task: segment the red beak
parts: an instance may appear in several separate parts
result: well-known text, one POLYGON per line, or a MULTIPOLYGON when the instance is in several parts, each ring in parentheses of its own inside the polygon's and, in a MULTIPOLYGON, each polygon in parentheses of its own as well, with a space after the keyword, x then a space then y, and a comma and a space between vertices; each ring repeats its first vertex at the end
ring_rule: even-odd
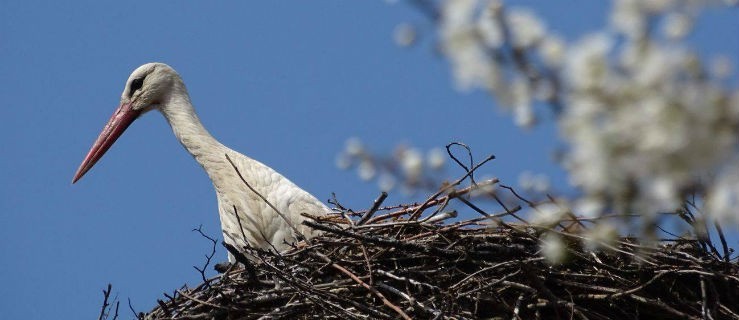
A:
POLYGON ((142 112, 138 110, 133 110, 131 104, 121 104, 115 111, 84 159, 74 176, 72 183, 77 181, 88 171, 89 171, 130 125, 142 112))

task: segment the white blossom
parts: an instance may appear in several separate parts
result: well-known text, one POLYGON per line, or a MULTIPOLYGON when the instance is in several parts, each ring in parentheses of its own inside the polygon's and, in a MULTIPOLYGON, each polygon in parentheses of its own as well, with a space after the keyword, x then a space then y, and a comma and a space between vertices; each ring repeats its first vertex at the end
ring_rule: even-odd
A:
POLYGON ((539 47, 539 52, 542 57, 543 61, 550 67, 559 67, 563 62, 565 58, 565 54, 566 46, 563 40, 559 36, 555 35, 547 35, 542 41, 539 47))
POLYGON ((446 162, 447 153, 440 148, 434 148, 429 150, 427 156, 427 161, 430 168, 434 170, 441 170, 444 166, 446 162))
POLYGON ((546 204, 539 205, 532 209, 532 217, 530 223, 533 225, 544 227, 551 227, 555 225, 561 221, 565 217, 567 210, 563 208, 559 205, 555 203, 544 203, 546 204))
POLYGON ((649 181, 645 193, 646 197, 651 200, 649 203, 651 212, 669 212, 679 208, 681 203, 678 194, 678 185, 668 176, 664 175, 660 175, 649 181))
POLYGON ((603 85, 607 79, 608 75, 608 59, 607 55, 610 51, 613 45, 613 41, 611 37, 604 33, 594 33, 586 36, 569 48, 567 56, 564 74, 566 80, 573 90, 586 90, 603 85))
POLYGON ((555 233, 548 232, 540 239, 541 243, 541 255, 545 258, 547 262, 553 265, 556 265, 564 263, 567 257, 567 246, 559 235, 555 233))
POLYGON ((647 12, 644 3, 652 0, 614 0, 610 19, 611 27, 616 31, 622 33, 631 38, 637 38, 642 36, 645 34, 647 26, 647 12))
POLYGON ((549 179, 546 175, 542 174, 539 174, 535 176, 534 182, 532 188, 533 191, 541 193, 548 192, 550 189, 550 183, 549 179))
MULTIPOLYGON (((709 81, 705 81, 696 55, 678 44, 628 39, 617 46, 609 35, 601 33, 578 41, 570 48, 564 73, 569 87, 565 98, 567 106, 560 121, 561 129, 571 148, 564 163, 569 172, 572 183, 584 190, 586 199, 610 199, 617 208, 634 208, 646 213, 674 210, 680 203, 683 191, 704 182, 699 178, 726 159, 737 142, 737 126, 739 119, 722 88, 709 81)), ((615 5, 618 14, 653 14, 675 5, 670 1, 644 1, 618 0, 615 5)))
POLYGON ((384 173, 379 176, 377 181, 378 187, 381 191, 389 192, 390 191, 394 188, 396 184, 396 180, 395 177, 390 174, 386 173, 384 173))
POLYGON ((586 249, 590 251, 597 251, 605 247, 613 246, 618 238, 619 235, 616 227, 609 223, 601 221, 593 227, 586 230, 584 234, 584 244, 586 249))
POLYGON ((600 216, 603 212, 605 206, 601 200, 591 197, 585 197, 577 200, 573 206, 573 212, 575 215, 587 218, 595 218, 600 216))
POLYGON ((530 171, 527 170, 520 173, 518 179, 518 186, 525 190, 531 190, 533 187, 534 174, 530 171))
POLYGON ((535 174, 530 171, 525 171, 520 174, 518 179, 520 187, 525 190, 530 191, 542 193, 548 191, 550 187, 549 179, 546 175, 542 174, 535 174))
POLYGON ((346 153, 342 152, 336 156, 335 163, 338 168, 342 170, 346 170, 347 169, 352 165, 352 159, 346 153))
POLYGON ((473 197, 484 196, 494 194, 496 191, 497 183, 492 183, 490 182, 495 181, 493 177, 485 175, 487 176, 481 176, 480 181, 470 193, 470 196, 473 197), (489 183, 481 183, 486 180, 489 183))
MULTIPOLYGON (((707 207, 709 211, 717 221, 735 224, 739 223, 739 165, 734 165, 722 171, 711 189, 707 201, 707 207)), ((734 163, 739 163, 739 159, 734 159, 734 163)))
POLYGON ((530 10, 521 8, 511 8, 507 13, 507 20, 512 36, 513 44, 515 47, 524 48, 533 46, 539 42, 545 35, 545 26, 541 20, 530 10))
POLYGON ((393 33, 393 38, 396 44, 401 47, 407 47, 412 45, 416 42, 417 34, 415 27, 407 23, 403 23, 396 26, 393 33))
POLYGON ((347 139, 347 140, 345 144, 345 151, 347 155, 352 156, 357 156, 363 153, 364 151, 364 147, 360 139, 355 137, 354 137, 347 139))
POLYGON ((357 168, 359 177, 363 180, 368 181, 375 177, 376 173, 376 169, 374 164, 370 161, 362 160, 359 164, 357 168))
MULTIPOLYGON (((732 61, 726 56, 707 61, 685 42, 703 8, 716 3, 703 0, 614 0, 605 26, 570 41, 565 41, 547 29, 545 23, 530 10, 504 7, 501 1, 479 0, 445 0, 441 4, 439 37, 442 51, 449 60, 457 89, 482 89, 494 96, 497 103, 510 112, 518 126, 528 127, 536 125, 538 102, 556 101, 561 109, 555 118, 566 147, 562 162, 569 175, 569 180, 582 194, 573 200, 575 214, 592 217, 605 213, 637 212, 644 214, 674 210, 688 194, 697 190, 709 209, 725 219, 739 198, 738 182, 726 177, 739 175, 739 169, 720 171, 739 158, 739 90, 733 87, 732 61), (720 175, 716 172, 732 172, 720 175)), ((548 225, 565 210, 553 205, 538 207, 532 215, 534 222, 548 225)), ((531 190, 545 190, 549 185, 531 175, 520 184, 531 190)))
POLYGON ((512 73, 508 70, 511 66, 494 57, 504 51, 537 49, 542 42, 546 44, 545 52, 547 61, 557 63, 558 50, 564 50, 555 36, 548 40, 544 22, 530 10, 522 8, 510 8, 503 10, 502 1, 490 0, 447 0, 442 3, 439 33, 442 51, 449 60, 457 89, 465 91, 481 88, 488 91, 497 97, 499 102, 513 112, 517 124, 522 127, 530 127, 534 125, 537 118, 532 106, 535 92, 549 99, 553 93, 552 84, 542 80, 534 86, 528 76, 512 73))
POLYGON ((710 71, 712 75, 718 79, 724 79, 729 77, 732 73, 733 65, 731 60, 725 56, 721 55, 715 57, 711 59, 710 64, 710 71))
POLYGON ((484 9, 477 22, 477 29, 485 44, 491 48, 500 48, 504 43, 504 36, 500 20, 499 22, 500 8, 501 10, 500 4, 496 1, 491 1, 484 9))
POLYGON ((400 164, 407 178, 411 181, 418 181, 422 175, 423 169, 423 158, 421 154, 418 150, 414 149, 406 149, 401 152, 400 164))
POLYGON ((442 50, 450 59, 455 77, 457 88, 461 90, 469 90, 476 87, 486 87, 491 80, 491 76, 494 68, 486 55, 484 47, 478 40, 475 29, 474 19, 478 2, 474 0, 451 0, 445 2, 442 7, 440 32, 442 40, 442 50))
POLYGON ((670 7, 676 4, 679 0, 643 0, 641 1, 643 4, 645 9, 648 13, 653 14, 665 11, 670 7))
POLYGON ((521 127, 528 128, 534 125, 536 120, 532 107, 532 96, 531 89, 528 82, 521 77, 517 77, 511 84, 510 92, 511 104, 513 108, 515 123, 521 127))
POLYGON ((678 40, 683 38, 691 31, 693 24, 692 18, 684 13, 671 13, 666 16, 662 24, 662 33, 669 39, 678 40))

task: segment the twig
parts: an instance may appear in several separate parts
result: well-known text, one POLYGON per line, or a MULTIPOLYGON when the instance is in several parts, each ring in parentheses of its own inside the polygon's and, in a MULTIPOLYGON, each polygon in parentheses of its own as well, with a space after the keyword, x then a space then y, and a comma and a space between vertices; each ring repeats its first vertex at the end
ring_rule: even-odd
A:
POLYGON ((640 296, 633 294, 627 295, 634 300, 644 304, 649 304, 647 305, 655 306, 675 316, 685 319, 690 319, 699 320, 700 318, 695 316, 691 316, 685 313, 675 309, 661 301, 640 296))
POLYGON ((393 218, 418 211, 422 211, 430 207, 444 203, 473 191, 484 186, 498 183, 499 179, 491 179, 479 183, 474 186, 469 186, 458 190, 440 198, 435 198, 431 201, 427 201, 421 204, 415 204, 411 206, 405 206, 405 208, 397 211, 381 215, 375 217, 370 219, 366 224, 371 224, 391 218, 393 218))
POLYGON ((462 253, 450 250, 429 246, 425 246, 415 243, 377 237, 373 237, 354 233, 308 221, 304 221, 303 223, 315 229, 353 238, 362 240, 366 242, 393 247, 406 250, 410 250, 418 252, 427 253, 447 257, 455 256, 456 257, 460 256, 462 253))
POLYGON ((720 241, 722 245, 723 253, 724 254, 723 258, 725 262, 729 262, 730 258, 730 253, 725 236, 721 227, 718 221, 714 221, 714 225, 716 229, 719 236, 720 241))
POLYGON ((177 292, 181 295, 190 300, 200 304, 208 306, 214 308, 224 310, 230 310, 230 308, 229 308, 215 304, 195 298, 186 293, 182 290, 178 290, 177 292))
POLYGON ((329 264, 334 268, 338 270, 351 278, 356 282, 371 292, 383 301, 383 304, 394 310, 396 313, 404 319, 410 320, 411 318, 402 310, 387 299, 383 294, 378 291, 373 287, 364 282, 351 272, 339 265, 331 261, 331 259, 324 255, 319 253, 315 254, 325 262, 329 264))
MULTIPOLYGON (((99 320, 103 320, 108 319, 111 305, 109 301, 110 296, 112 289, 112 285, 108 284, 106 289, 103 290, 104 299, 98 319, 99 320)), ((117 319, 118 315, 118 311, 119 303, 115 297, 113 300, 116 304, 114 311, 114 315, 113 320, 117 319)))
POLYGON ((378 283, 377 285, 378 287, 388 291, 403 298, 412 304, 416 305, 425 311, 436 316, 440 315, 441 313, 440 311, 427 306, 405 293, 404 293, 397 289, 384 283, 378 283))
POLYGON ((463 143, 459 142, 453 142, 446 145, 446 149, 447 153, 450 157, 454 161, 467 172, 469 172, 469 177, 472 185, 476 185, 474 178, 474 172, 470 172, 470 169, 474 166, 474 162, 471 150, 469 146, 463 143), (460 146, 466 149, 469 159, 470 163, 469 167, 465 166, 460 160, 455 157, 451 150, 451 146, 460 146))
POLYGON ((192 230, 193 232, 197 232, 203 237, 212 242, 212 248, 210 253, 205 255, 206 261, 202 268, 198 268, 197 266, 192 266, 200 273, 202 281, 207 285, 209 284, 205 275, 205 271, 210 264, 216 252, 216 247, 217 241, 213 238, 205 234, 202 230, 202 224, 197 228, 192 230))
POLYGON ((222 244, 227 250, 231 255, 233 255, 237 262, 241 263, 245 268, 251 281, 258 282, 256 271, 253 265, 246 256, 242 252, 232 245, 224 241, 223 240, 222 244))
POLYGON ((137 312, 132 305, 131 299, 129 298, 128 297, 128 302, 129 310, 135 315, 137 320, 143 320, 144 318, 143 312, 137 312))
MULTIPOLYGON (((245 244, 248 244, 249 242, 245 234, 245 233, 241 219, 238 210, 235 205, 232 206, 234 213, 235 217, 236 217, 240 232, 241 232, 242 238, 245 244)), ((262 235, 264 240, 267 242, 269 242, 264 235, 262 235)))
POLYGON ((412 213, 409 219, 413 220, 418 218, 420 214, 422 208, 445 192, 453 188, 461 183, 465 179, 470 176, 479 168, 483 165, 492 160, 496 158, 493 154, 489 156, 466 172, 466 174, 461 177, 454 182, 450 184, 445 186, 435 193, 427 198, 427 200, 412 213))
POLYGON ((362 225, 366 223, 378 209, 387 197, 388 196, 387 192, 383 191, 378 198, 374 200, 372 207, 365 213, 357 223, 357 225, 362 225))

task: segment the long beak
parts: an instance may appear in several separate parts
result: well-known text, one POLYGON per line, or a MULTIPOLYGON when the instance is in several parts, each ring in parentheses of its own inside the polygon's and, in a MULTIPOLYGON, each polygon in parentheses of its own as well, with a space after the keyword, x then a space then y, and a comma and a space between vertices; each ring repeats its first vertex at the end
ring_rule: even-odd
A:
POLYGON ((122 104, 117 108, 108 122, 87 154, 74 176, 72 183, 77 181, 88 171, 89 171, 130 125, 141 113, 141 111, 132 109, 132 105, 130 104, 122 104))

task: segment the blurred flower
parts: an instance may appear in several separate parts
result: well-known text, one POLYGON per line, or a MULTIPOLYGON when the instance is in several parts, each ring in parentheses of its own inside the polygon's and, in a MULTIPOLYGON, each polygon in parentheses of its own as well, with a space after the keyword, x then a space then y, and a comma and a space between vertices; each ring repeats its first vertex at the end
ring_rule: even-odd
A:
POLYGON ((404 188, 403 193, 412 194, 420 188, 435 188, 442 183, 442 178, 438 176, 439 172, 434 172, 430 170, 441 171, 446 163, 446 153, 440 148, 436 148, 423 152, 416 148, 412 148, 402 144, 397 146, 392 155, 377 154, 366 148, 358 138, 351 138, 346 141, 345 148, 336 155, 335 163, 338 168, 345 169, 356 168, 356 172, 360 179, 366 181, 371 181, 375 179, 380 191, 390 191, 399 185, 404 188))
POLYGON ((523 189, 527 191, 537 192, 541 193, 549 191, 550 185, 549 178, 543 174, 535 174, 530 171, 523 171, 519 176, 518 180, 519 186, 523 189))
POLYGON ((588 218, 593 218, 597 217, 601 215, 604 209, 604 204, 600 201, 594 198, 590 197, 591 198, 584 198, 578 199, 575 203, 573 207, 573 213, 577 216, 588 218))
POLYGON ((470 196, 473 197, 484 196, 488 196, 495 193, 497 187, 497 183, 489 183, 495 179, 490 176, 482 176, 479 181, 475 188, 470 192, 470 196))
POLYGON ((566 215, 567 211, 559 205, 555 203, 546 203, 532 208, 532 217, 530 221, 531 224, 542 227, 552 227, 559 223, 566 215))
POLYGON ((450 0, 444 2, 441 12, 440 33, 443 52, 449 57, 456 82, 457 89, 468 90, 478 87, 487 88, 496 86, 497 79, 495 63, 487 55, 485 45, 481 42, 475 20, 476 10, 479 1, 473 0, 450 0))
POLYGON ((693 23, 692 19, 688 15, 684 13, 672 13, 667 15, 664 19, 662 26, 662 32, 666 38, 675 40, 679 40, 685 37, 691 30, 693 23))
POLYGON ((396 180, 395 177, 390 174, 386 173, 384 173, 379 176, 377 181, 378 187, 381 191, 389 192, 390 191, 394 188, 396 184, 396 180))
POLYGON ((434 148, 428 151, 427 157, 427 161, 431 169, 436 170, 441 170, 444 166, 446 162, 447 153, 440 148, 434 148))
MULTIPOLYGON (((728 158, 737 144, 739 117, 730 106, 727 91, 705 77, 696 55, 678 44, 628 39, 616 47, 610 36, 600 33, 583 38, 570 48, 564 73, 569 92, 565 94, 566 107, 559 123, 570 148, 564 162, 573 184, 583 190, 586 198, 594 199, 611 204, 616 212, 623 213, 627 208, 636 209, 644 214, 673 210, 679 206, 685 191, 706 182, 701 177, 728 158)), ((620 0, 616 4, 618 10, 636 10, 639 15, 669 8, 668 1, 644 1, 620 0)))
MULTIPOLYGON (((739 169, 729 169, 739 156, 739 90, 732 88, 732 61, 726 56, 707 61, 685 43, 702 9, 716 3, 712 1, 643 0, 614 0, 605 26, 570 42, 562 39, 547 29, 545 22, 529 10, 505 7, 500 0, 442 0, 439 6, 439 47, 450 63, 455 87, 461 90, 482 89, 495 98, 496 103, 512 114, 516 124, 527 128, 536 124, 540 102, 551 103, 566 152, 561 159, 572 185, 581 190, 581 197, 572 199, 574 214, 592 218, 602 214, 636 212, 648 215, 677 208, 689 193, 697 192, 714 216, 739 221, 733 210, 739 203, 739 169)), ((424 173, 424 159, 418 150, 408 149, 397 158, 401 172, 408 181, 417 181, 424 173)), ((545 225, 554 225, 568 210, 554 203, 533 208, 532 221, 545 225)), ((520 177, 520 185, 530 191, 548 192, 549 180, 527 172, 520 177)), ((428 152, 426 159, 428 169, 443 167, 444 154, 428 152)), ((347 146, 345 154, 355 157, 365 152, 357 139, 356 147, 347 146)), ((406 33, 401 25, 396 30, 396 35, 406 33)), ((382 164, 373 169, 384 171, 382 164)))
POLYGON ((421 154, 418 150, 414 149, 403 149, 400 154, 400 163, 406 176, 411 182, 415 182, 419 180, 422 174, 423 170, 423 158, 421 154))
POLYGON ((732 62, 728 57, 724 56, 718 56, 711 59, 710 64, 710 71, 712 75, 718 79, 724 79, 729 77, 732 73, 733 65, 732 67, 732 62))
POLYGON ((545 35, 545 26, 541 20, 531 11, 523 8, 511 8, 507 13, 507 18, 513 41, 513 46, 520 48, 524 48, 533 46, 539 42, 545 35))
POLYGON ((352 165, 352 159, 346 153, 342 152, 336 156, 335 163, 338 168, 342 170, 346 170, 347 169, 352 165))
POLYGON ((539 52, 542 57, 543 61, 550 67, 558 67, 564 62, 566 46, 563 40, 559 37, 555 35, 547 35, 542 41, 539 48, 539 52))
POLYGON ((524 72, 529 55, 525 50, 536 50, 542 42, 546 44, 545 57, 549 63, 556 64, 561 57, 564 50, 557 38, 548 36, 544 22, 530 10, 522 8, 509 8, 504 11, 502 1, 492 0, 448 0, 442 2, 439 29, 441 49, 450 62, 456 86, 459 90, 484 89, 495 95, 500 104, 513 112, 516 124, 522 127, 531 127, 536 123, 537 117, 532 107, 536 93, 549 100, 555 92, 549 79, 537 79, 524 72), (508 62, 506 56, 514 56, 523 59, 516 64, 508 62))
POLYGON ((618 232, 616 228, 612 225, 606 222, 600 222, 593 227, 587 230, 584 235, 584 244, 586 249, 590 251, 597 251, 607 246, 613 246, 618 238, 618 232))
POLYGON ((534 180, 532 186, 532 190, 535 192, 544 193, 549 191, 550 187, 550 183, 549 179, 546 175, 542 174, 539 174, 534 177, 534 180))
POLYGON ((535 116, 532 109, 532 95, 528 81, 522 77, 516 77, 513 81, 510 88, 511 100, 510 102, 513 107, 515 123, 520 127, 529 128, 535 124, 535 116))
POLYGON ((357 156, 363 153, 364 152, 364 148, 362 143, 360 139, 355 137, 354 137, 347 139, 347 140, 345 144, 345 151, 347 155, 352 156, 357 156))
MULTIPOLYGON (((708 210, 717 221, 727 223, 735 224, 739 223, 739 165, 736 164, 726 169, 719 175, 717 180, 708 192, 707 205, 708 210)), ((739 160, 735 159, 738 164, 739 160)))
POLYGON ((670 212, 680 207, 681 203, 677 193, 678 187, 668 176, 659 176, 654 179, 650 180, 646 191, 645 192, 650 200, 651 211, 658 212, 670 212))
POLYGON ((417 33, 415 27, 407 23, 403 23, 396 26, 393 32, 393 38, 395 42, 398 46, 405 47, 412 46, 415 42, 417 37, 417 33))
POLYGON ((533 178, 534 174, 530 171, 527 170, 520 173, 518 179, 518 183, 521 188, 525 190, 529 190, 532 189, 533 183, 533 178))
POLYGON ((556 265, 564 263, 567 257, 567 247, 560 235, 550 232, 546 232, 541 239, 541 247, 540 247, 542 256, 547 259, 545 260, 552 265, 556 265))
POLYGON ((504 41, 504 36, 499 19, 501 7, 499 1, 490 1, 488 5, 484 8, 477 21, 477 29, 484 42, 484 44, 492 48, 497 48, 503 45, 504 41))
POLYGON ((613 45, 611 37, 604 33, 595 33, 587 36, 577 42, 568 50, 564 74, 566 79, 573 90, 588 90, 594 87, 599 87, 603 85, 608 76, 607 56, 613 45))
POLYGON ((376 173, 376 169, 374 164, 370 161, 364 160, 359 163, 359 164, 357 168, 359 177, 363 180, 368 181, 375 177, 376 173))
POLYGON ((613 3, 613 8, 611 12, 610 23, 611 26, 615 31, 620 32, 633 39, 641 37, 646 34, 647 22, 647 13, 645 3, 653 0, 615 0, 613 3))

